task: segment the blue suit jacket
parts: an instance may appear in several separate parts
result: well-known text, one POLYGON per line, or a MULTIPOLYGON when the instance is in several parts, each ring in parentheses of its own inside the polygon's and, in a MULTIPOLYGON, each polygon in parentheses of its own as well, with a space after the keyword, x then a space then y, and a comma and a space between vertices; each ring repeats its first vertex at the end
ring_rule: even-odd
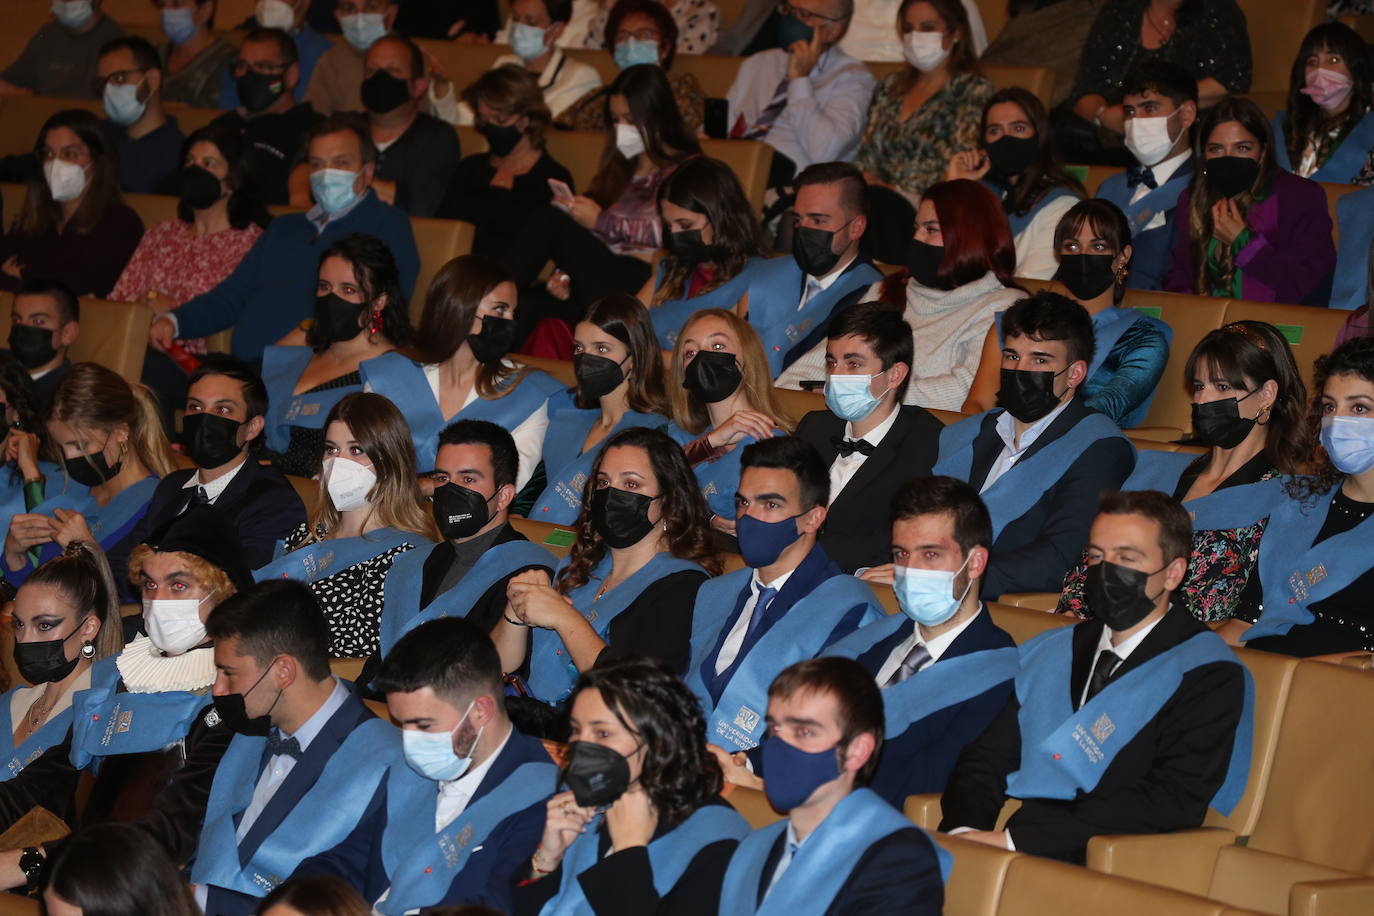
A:
MULTIPOLYGON (((1127 184, 1127 175, 1123 172, 1108 177, 1098 189, 1096 196, 1116 204, 1127 216, 1133 230, 1131 240, 1133 250, 1127 284, 1128 288, 1147 290, 1162 290, 1164 278, 1172 259, 1172 243, 1175 224, 1178 220, 1177 195, 1167 202, 1164 225, 1144 232, 1135 231, 1135 221, 1130 204, 1133 191, 1127 184)), ((1192 165, 1189 159, 1175 172, 1171 179, 1192 174, 1192 165)), ((1147 224, 1153 215, 1143 218, 1147 224)))
MULTIPOLYGON (((545 798, 538 798, 525 808, 501 821, 454 879, 443 899, 431 905, 484 904, 507 912, 511 907, 511 874, 527 863, 542 835, 545 818, 545 798)), ((371 905, 392 885, 382 860, 382 839, 388 820, 385 780, 369 805, 366 814, 350 836, 333 849, 304 860, 292 876, 325 874, 337 877, 354 886, 371 905)), ((513 730, 507 743, 477 787, 469 804, 479 801, 518 767, 529 762, 549 762, 549 754, 538 740, 513 730)), ((432 805, 409 813, 406 816, 432 821, 435 815, 432 805)))

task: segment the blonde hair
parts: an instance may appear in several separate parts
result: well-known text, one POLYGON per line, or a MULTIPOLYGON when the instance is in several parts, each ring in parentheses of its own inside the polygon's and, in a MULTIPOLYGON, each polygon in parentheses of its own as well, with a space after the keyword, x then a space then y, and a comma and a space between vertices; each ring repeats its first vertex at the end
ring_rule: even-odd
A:
MULTIPOLYGON (((185 571, 190 574, 209 600, 217 605, 236 593, 236 587, 225 571, 196 554, 178 551, 167 551, 183 557, 185 571)), ((147 578, 143 571, 143 565, 148 558, 159 552, 145 542, 136 546, 131 553, 128 565, 129 578, 137 586, 141 586, 147 582, 147 578)))
POLYGON ((748 322, 729 310, 712 308, 697 311, 685 322, 673 348, 668 389, 671 419, 682 429, 697 436, 710 428, 710 419, 706 404, 682 385, 687 365, 684 359, 684 342, 688 336, 686 331, 694 323, 703 318, 716 318, 726 323, 739 345, 740 352, 737 356, 743 375, 741 384, 749 409, 769 415, 785 433, 790 433, 795 426, 779 403, 774 392, 769 364, 762 344, 756 332, 748 322))
POLYGON ((46 585, 59 591, 65 600, 77 613, 77 628, 93 613, 102 624, 93 643, 94 661, 120 653, 124 644, 117 589, 107 558, 100 548, 82 541, 71 541, 62 553, 39 566, 20 588, 32 585, 46 585))
POLYGON ((94 363, 75 363, 55 389, 49 418, 68 424, 75 432, 96 431, 109 434, 122 424, 129 429, 129 443, 141 464, 159 477, 165 476, 175 468, 171 447, 163 429, 159 408, 152 393, 143 385, 129 382, 111 370, 94 363))

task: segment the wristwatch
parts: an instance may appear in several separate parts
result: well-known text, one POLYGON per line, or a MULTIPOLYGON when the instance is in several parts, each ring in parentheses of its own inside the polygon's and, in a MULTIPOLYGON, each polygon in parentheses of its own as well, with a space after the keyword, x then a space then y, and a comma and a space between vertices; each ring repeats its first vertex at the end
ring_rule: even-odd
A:
POLYGON ((30 846, 23 849, 19 862, 19 867, 25 876, 27 884, 30 889, 36 889, 45 863, 45 858, 37 847, 30 846))

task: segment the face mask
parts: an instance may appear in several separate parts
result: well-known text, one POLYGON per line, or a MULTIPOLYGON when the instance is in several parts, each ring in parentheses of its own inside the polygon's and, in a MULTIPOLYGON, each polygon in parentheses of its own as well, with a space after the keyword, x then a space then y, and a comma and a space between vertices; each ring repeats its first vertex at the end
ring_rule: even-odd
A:
POLYGON ((944 254, 944 248, 914 239, 909 243, 906 264, 911 277, 924 287, 935 289, 939 288, 939 270, 944 254))
POLYGON ((1141 165, 1151 167, 1163 161, 1173 149, 1175 139, 1169 135, 1169 123, 1176 111, 1167 116, 1145 117, 1138 116, 1124 120, 1124 144, 1141 165))
POLYGON ((805 752, 774 735, 762 743, 762 757, 765 793, 774 810, 787 812, 805 803, 820 786, 837 778, 840 773, 836 748, 832 747, 818 752, 805 752))
POLYGON ((344 170, 327 168, 320 171, 312 173, 310 177, 310 184, 313 196, 328 215, 334 215, 343 211, 352 205, 358 196, 354 186, 360 173, 344 170))
POLYGON ((54 159, 43 165, 44 175, 54 201, 61 203, 77 199, 85 191, 87 183, 87 173, 83 167, 60 159, 54 159))
POLYGON ((254 690, 265 678, 271 669, 271 665, 245 693, 213 696, 213 704, 217 713, 228 728, 235 733, 249 737, 262 737, 267 735, 271 728, 270 713, 282 695, 280 691, 267 713, 254 718, 248 718, 246 711, 246 696, 254 690))
POLYGON ((1246 157, 1222 156, 1206 160, 1204 168, 1207 186, 1215 196, 1228 198, 1237 196, 1251 189, 1255 183, 1259 173, 1259 164, 1257 160, 1246 157))
POLYGON ((658 66, 660 62, 659 55, 659 45, 656 41, 631 38, 615 45, 613 58, 618 68, 623 70, 633 66, 645 64, 658 66))
POLYGON ((1238 404, 1257 392, 1252 392, 1239 400, 1234 397, 1203 403, 1191 404, 1192 427, 1195 434, 1208 446, 1226 449, 1235 448, 1247 437, 1256 423, 1256 419, 1240 417, 1238 404))
POLYGON ((324 460, 322 469, 327 491, 334 506, 340 512, 347 512, 367 505, 369 495, 376 485, 377 477, 374 470, 348 458, 331 457, 324 460))
POLYGON ((655 523, 649 519, 648 512, 651 504, 657 498, 608 486, 594 491, 590 503, 590 517, 593 528, 611 549, 624 549, 637 544, 653 530, 655 523))
POLYGON ((865 375, 841 374, 835 373, 828 376, 825 386, 825 403, 833 414, 852 423, 867 417, 881 402, 882 396, 873 394, 871 390, 871 381, 883 374, 865 375))
POLYGON ((284 91, 284 81, 282 77, 258 73, 249 70, 234 80, 240 103, 247 111, 255 113, 263 111, 272 105, 284 91))
POLYGON ((990 163, 990 176, 1000 184, 1008 185, 1012 179, 1021 175, 1039 156, 1039 140, 1035 137, 1024 138, 1020 137, 1003 136, 985 147, 990 163))
POLYGON ((410 83, 398 78, 383 70, 378 70, 370 77, 364 80, 360 87, 361 99, 365 108, 372 113, 382 115, 393 111, 411 100, 411 90, 410 83))
POLYGON ((1343 417, 1329 416, 1322 419, 1320 438, 1322 445, 1337 470, 1348 475, 1360 475, 1374 467, 1374 419, 1365 417, 1343 417))
POLYGON ((98 486, 117 476, 122 467, 122 460, 115 463, 113 467, 109 466, 105 458, 103 449, 86 455, 64 459, 64 467, 67 474, 71 479, 88 488, 98 486))
POLYGON ((205 627, 199 616, 199 607, 207 598, 199 599, 144 600, 143 607, 145 629, 154 646, 166 655, 173 656, 181 655, 204 642, 207 636, 205 627))
POLYGON ((230 418, 202 412, 184 414, 183 420, 183 444, 189 457, 202 469, 216 468, 226 464, 240 455, 242 447, 237 438, 243 424, 230 418))
POLYGON ((693 392, 703 403, 712 404, 725 400, 736 392, 742 382, 742 372, 734 354, 722 352, 698 351, 684 371, 683 388, 693 392))
POLYGON ((780 47, 785 50, 790 48, 792 44, 798 41, 810 41, 813 36, 813 29, 793 16, 789 15, 780 20, 778 28, 778 42, 780 47))
POLYGON ((568 746, 567 764, 562 776, 562 781, 572 791, 577 805, 590 808, 597 808, 609 805, 619 799, 629 787, 631 779, 628 760, 612 748, 586 741, 573 741, 568 746))
POLYGON ((642 135, 638 128, 632 125, 617 123, 615 127, 615 141, 617 149, 625 159, 632 160, 645 151, 645 143, 642 135))
POLYGON ((490 499, 473 490, 450 482, 436 488, 432 496, 432 513, 443 536, 449 540, 459 540, 473 536, 481 530, 490 520, 488 507, 495 494, 490 499))
POLYGON ((74 670, 81 655, 67 660, 65 649, 66 640, 77 634, 75 631, 66 638, 34 642, 15 642, 13 656, 20 675, 32 685, 61 681, 74 670))
POLYGON ((800 515, 774 522, 764 522, 747 514, 736 518, 736 529, 741 555, 748 566, 756 569, 771 566, 786 548, 797 541, 801 535, 796 523, 800 515))
POLYGON ((182 45, 189 41, 198 29, 193 19, 194 11, 190 8, 176 8, 174 9, 162 9, 161 14, 161 22, 163 30, 173 45, 182 45))
POLYGON ((388 33, 383 14, 359 13, 339 18, 340 28, 347 42, 357 51, 366 52, 374 42, 388 33))
POLYGON ((138 99, 138 91, 142 83, 137 84, 116 85, 107 82, 103 94, 103 107, 110 121, 117 125, 127 127, 138 121, 145 112, 147 101, 138 99))
POLYGON ((1308 96, 1323 110, 1332 111, 1342 106, 1353 89, 1353 82, 1350 76, 1322 68, 1320 68, 1307 75, 1305 87, 1298 91, 1308 96))
POLYGON ((1145 592, 1148 578, 1166 568, 1148 573, 1104 560, 1086 570, 1085 595, 1091 614, 1116 633, 1128 630, 1138 624, 1153 610, 1161 592, 1150 598, 1145 592))
POLYGON ((905 615, 919 624, 929 627, 937 626, 949 620, 955 615, 972 586, 971 579, 960 596, 954 597, 953 592, 955 578, 966 568, 968 561, 967 557, 958 571, 927 570, 905 567, 896 567, 894 571, 894 589, 900 608, 905 615))
POLYGON ((89 0, 55 0, 51 6, 51 11, 58 22, 63 26, 71 30, 77 30, 84 26, 94 14, 93 4, 89 0))
POLYGON ((23 325, 12 325, 8 340, 11 352, 22 367, 27 370, 35 369, 53 360, 58 354, 53 342, 54 332, 49 329, 23 325))
POLYGON ((466 720, 473 704, 471 702, 459 722, 452 731, 445 733, 431 733, 410 729, 402 729, 403 752, 409 766, 421 775, 436 782, 445 782, 459 778, 469 769, 474 751, 482 732, 480 727, 465 756, 460 757, 453 748, 454 737, 466 720))
POLYGON ((1108 254, 1064 254, 1060 256, 1060 263, 1054 278, 1062 282, 1072 295, 1080 301, 1091 300, 1114 286, 1116 282, 1116 272, 1113 265, 1116 256, 1108 254))
POLYGON ((834 251, 833 247, 836 231, 810 227, 797 226, 793 231, 792 252, 794 259, 802 271, 809 276, 820 277, 830 272, 839 262, 841 254, 834 251))
POLYGON ((617 388, 625 379, 620 363, 600 355, 583 353, 574 355, 573 364, 580 395, 584 402, 596 401, 617 388))
POLYGON ((362 331, 360 319, 367 305, 349 302, 340 297, 335 292, 330 294, 316 297, 314 309, 314 327, 315 337, 325 344, 350 340, 357 336, 362 331))
POLYGON ((1033 423, 1046 416, 1060 404, 1061 397, 1053 392, 1054 379, 1067 370, 1056 373, 1045 371, 1019 370, 1002 368, 1000 372, 1000 389, 997 393, 998 404, 1005 409, 1017 420, 1023 423, 1033 423))
POLYGON ((477 334, 469 334, 466 340, 475 358, 482 364, 496 364, 513 348, 517 331, 517 324, 514 319, 502 318, 488 315, 482 318, 481 328, 477 334))
POLYGON ((509 31, 509 39, 513 52, 523 60, 528 61, 534 60, 544 53, 546 30, 523 23, 513 23, 509 31))
POLYGON ((702 229, 692 229, 666 233, 666 246, 670 254, 678 261, 685 265, 694 267, 699 264, 712 261, 715 255, 714 246, 707 245, 702 239, 702 229))
POLYGON ((295 25, 295 13, 291 5, 280 0, 258 0, 255 9, 255 18, 259 27, 267 29, 278 29, 286 31, 292 30, 295 25))
POLYGON ((194 210, 204 210, 214 205, 222 197, 221 180, 202 167, 193 165, 184 167, 178 172, 175 181, 181 201, 194 210))
POLYGON ((930 72, 942 64, 948 58, 952 48, 948 50, 943 47, 944 33, 911 31, 905 34, 902 41, 902 52, 907 62, 916 69, 923 72, 930 72))
POLYGON ((477 127, 478 132, 485 138, 491 155, 501 158, 509 154, 518 144, 524 134, 520 129, 512 125, 502 126, 484 124, 477 127))

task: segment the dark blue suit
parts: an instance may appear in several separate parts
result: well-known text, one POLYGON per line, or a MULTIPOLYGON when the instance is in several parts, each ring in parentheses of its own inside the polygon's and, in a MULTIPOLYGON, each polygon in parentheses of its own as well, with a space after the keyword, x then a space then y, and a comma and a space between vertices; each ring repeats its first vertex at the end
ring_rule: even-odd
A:
MULTIPOLYGON (((1133 207, 1130 202, 1135 190, 1128 185, 1126 172, 1121 172, 1105 179, 1095 195, 1113 203, 1125 214, 1132 229, 1131 244, 1133 248, 1127 285, 1131 289, 1162 290, 1165 276, 1172 260, 1172 243, 1179 216, 1177 209, 1178 194, 1187 186, 1187 181, 1182 181, 1177 193, 1170 192, 1164 201, 1148 203, 1145 197, 1133 207), (1165 214, 1164 225, 1142 232, 1139 227, 1149 223, 1162 209, 1165 214)), ((1186 160, 1169 180, 1187 179, 1193 171, 1191 160, 1186 160)), ((1186 231, 1186 212, 1183 216, 1186 231)))
MULTIPOLYGON (((904 916, 941 916, 944 900, 944 884, 934 844, 922 831, 914 827, 898 831, 874 843, 858 857, 844 884, 824 912, 824 916, 884 916, 901 912, 904 916)), ((775 841, 762 871, 756 906, 761 905, 788 837, 785 831, 775 841)))

